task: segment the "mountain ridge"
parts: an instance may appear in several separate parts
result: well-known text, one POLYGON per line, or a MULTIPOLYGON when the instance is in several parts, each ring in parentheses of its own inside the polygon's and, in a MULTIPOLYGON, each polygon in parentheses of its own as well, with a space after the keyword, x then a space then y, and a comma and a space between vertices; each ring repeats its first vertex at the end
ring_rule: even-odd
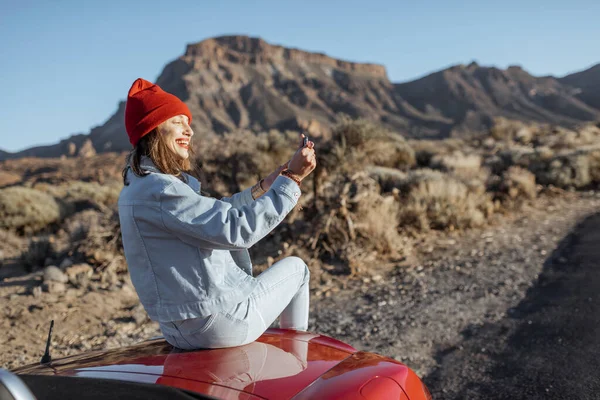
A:
MULTIPOLYGON (((313 137, 325 134, 336 120, 339 113, 371 119, 406 136, 421 138, 440 138, 473 134, 489 128, 496 117, 569 126, 600 119, 600 99, 597 94, 600 82, 600 65, 561 78, 533 76, 519 66, 511 66, 504 70, 475 63, 455 65, 426 75, 412 81, 392 84, 383 65, 340 60, 323 54, 270 44, 260 38, 236 35, 211 38, 187 45, 184 54, 167 64, 156 81, 162 88, 184 100, 194 116, 193 129, 200 135, 219 135, 236 130, 307 130, 313 137)), ((89 153, 90 143, 95 152, 128 151, 130 146, 124 127, 125 101, 120 101, 116 111, 101 125, 95 127, 86 135, 76 135, 49 146, 38 146, 14 153, 0 153, 0 159, 39 156, 51 157, 89 153)))

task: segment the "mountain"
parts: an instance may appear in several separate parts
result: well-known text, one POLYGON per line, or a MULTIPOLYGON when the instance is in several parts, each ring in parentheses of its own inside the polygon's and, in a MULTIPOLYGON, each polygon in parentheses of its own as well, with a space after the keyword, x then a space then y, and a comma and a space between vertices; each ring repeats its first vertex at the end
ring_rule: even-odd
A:
MULTIPOLYGON (((187 103, 193 115, 193 128, 198 135, 217 135, 239 129, 259 130, 280 129, 307 130, 313 137, 325 133, 336 120, 339 113, 372 119, 393 130, 412 137, 439 138, 475 133, 488 128, 496 116, 522 120, 545 122, 569 126, 580 122, 600 119, 599 107, 579 96, 587 91, 577 87, 587 84, 590 75, 572 76, 573 83, 566 84, 552 77, 533 77, 518 66, 504 70, 472 64, 454 66, 410 82, 393 84, 388 78, 385 68, 380 65, 339 60, 324 55, 270 44, 261 39, 244 36, 223 36, 188 45, 183 55, 166 65, 156 82, 165 90, 176 95, 187 103)), ((130 150, 124 127, 125 102, 120 102, 117 110, 105 124, 92 129, 87 137, 76 135, 56 145, 39 147, 8 155, 12 158, 35 155, 40 156, 73 155, 89 151, 90 143, 97 152, 130 150)), ((0 159, 8 157, 1 154, 0 159)))
POLYGON ((484 67, 474 63, 454 66, 413 81, 395 85, 398 95, 415 108, 423 113, 443 116, 449 122, 445 125, 439 125, 440 136, 460 135, 471 132, 476 132, 489 127, 495 117, 505 117, 511 119, 549 123, 569 126, 585 121, 600 119, 600 110, 585 103, 576 97, 577 90, 561 84, 558 80, 552 77, 534 77, 516 65, 504 70, 492 67, 484 67))
MULTIPOLYGON (((238 129, 266 130, 271 129, 295 129, 313 127, 314 133, 319 133, 319 126, 330 124, 340 112, 355 116, 372 116, 377 118, 388 114, 392 116, 398 113, 391 84, 382 65, 364 64, 336 60, 325 55, 272 45, 261 39, 242 36, 227 36, 207 40, 188 46, 184 56, 167 66, 157 82, 160 86, 184 99, 194 115, 195 128, 199 131, 221 133, 238 129)), ((398 128, 404 124, 400 120, 398 128)))
POLYGON ((557 80, 561 83, 567 85, 574 87, 580 90, 576 95, 576 97, 592 107, 600 109, 600 63, 588 69, 577 73, 571 74, 557 80))

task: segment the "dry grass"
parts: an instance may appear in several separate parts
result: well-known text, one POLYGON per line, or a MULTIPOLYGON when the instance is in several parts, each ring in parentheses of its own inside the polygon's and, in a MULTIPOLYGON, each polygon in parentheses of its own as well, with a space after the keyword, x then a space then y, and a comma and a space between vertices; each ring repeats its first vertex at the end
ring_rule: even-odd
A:
POLYGON ((365 167, 365 172, 373 179, 378 183, 380 187, 383 192, 392 192, 394 188, 398 188, 402 187, 408 178, 408 173, 392 168, 372 166, 365 167))
POLYGON ((534 148, 516 146, 500 152, 498 159, 493 160, 493 164, 488 161, 488 165, 498 176, 512 166, 517 166, 530 171, 534 174, 538 183, 546 186, 551 185, 566 189, 570 188, 579 189, 600 183, 600 148, 597 144, 593 146, 582 146, 575 150, 564 150, 556 152, 550 148, 545 146, 534 148))
POLYGON ((299 135, 295 132, 284 132, 272 131, 255 134, 248 131, 237 131, 226 134, 222 137, 214 138, 202 144, 200 157, 201 165, 207 185, 221 195, 230 195, 256 183, 258 179, 263 178, 272 172, 280 165, 288 161, 299 146, 299 135))
POLYGON ((402 241, 398 231, 398 222, 399 208, 397 202, 392 195, 385 197, 373 192, 369 192, 366 196, 362 198, 358 204, 355 214, 355 227, 364 240, 369 242, 370 248, 375 249, 380 255, 397 255, 402 246, 402 241))
POLYGON ((408 141, 408 144, 413 148, 415 153, 416 165, 421 168, 429 168, 432 158, 438 155, 444 155, 459 151, 466 152, 470 150, 466 143, 462 139, 451 138, 450 139, 440 140, 417 140, 413 139, 408 141))
POLYGON ((33 232, 41 229, 54 222, 57 222, 63 214, 63 210, 55 198, 48 194, 34 189, 23 187, 8 187, 10 188, 0 189, 0 228, 7 229, 14 229, 26 232, 33 232))
POLYGON ((466 155, 459 151, 445 155, 437 155, 432 158, 430 165, 433 168, 440 169, 446 171, 468 170, 479 169, 481 166, 481 155, 473 154, 466 155))
MULTIPOLYGON (((505 122, 493 129, 489 136, 470 140, 408 141, 368 121, 343 119, 332 132, 331 139, 317 144, 320 172, 315 192, 310 192, 312 179, 303 184, 304 211, 294 210, 284 224, 255 249, 254 253, 265 254, 262 263, 297 252, 324 269, 316 273, 361 274, 374 265, 381 265, 411 253, 411 234, 432 230, 466 229, 483 225, 493 212, 510 209, 535 198, 540 184, 579 189, 600 183, 600 128, 592 126, 575 131, 505 122), (314 194, 316 208, 311 207, 314 194)), ((27 171, 19 171, 14 163, 8 165, 11 173, 23 177, 22 187, 0 189, 0 206, 4 217, 1 229, 30 233, 51 223, 54 235, 35 239, 23 254, 24 261, 32 268, 48 262, 58 263, 67 256, 75 262, 87 262, 97 270, 124 268, 117 214, 114 206, 122 183, 114 181, 113 173, 104 175, 99 168, 93 175, 81 176, 86 182, 71 179, 71 169, 82 160, 67 160, 61 162, 26 160, 27 171), (63 206, 87 202, 103 205, 77 212, 86 208, 63 206)), ((298 146, 298 133, 270 131, 256 134, 251 132, 234 132, 218 138, 209 138, 200 145, 204 190, 212 190, 213 195, 228 195, 249 186, 289 159, 298 146)), ((101 164, 102 156, 94 156, 86 161, 101 164)))
POLYGON ((600 141, 600 126, 589 124, 580 127, 574 130, 560 127, 549 127, 539 132, 537 137, 535 137, 533 143, 536 147, 545 146, 555 150, 572 150, 587 146, 598 144, 600 141))
POLYGON ((495 175, 490 178, 488 182, 488 187, 496 199, 500 201, 506 209, 513 209, 520 206, 523 201, 535 199, 537 196, 537 188, 535 175, 529 171, 520 167, 512 166, 502 174, 502 176, 495 175))
POLYGON ((414 150, 402 136, 391 132, 367 120, 361 119, 354 120, 343 118, 332 130, 332 140, 324 146, 321 157, 326 167, 331 171, 341 171, 349 174, 361 170, 368 165, 391 167, 399 169, 407 169, 413 167, 416 163, 414 150))
POLYGON ((405 186, 406 194, 402 196, 399 217, 401 227, 415 228, 422 231, 426 231, 430 229, 451 230, 481 226, 493 211, 493 205, 489 196, 485 193, 473 191, 464 183, 448 175, 438 174, 425 170, 410 176, 405 186))
POLYGON ((116 204, 122 187, 122 182, 117 180, 110 180, 105 183, 101 184, 94 182, 70 181, 56 185, 52 185, 45 183, 39 183, 33 186, 33 188, 51 195, 68 203, 89 202, 109 206, 116 204))
POLYGON ((536 176, 538 182, 544 185, 553 185, 562 188, 573 188, 578 189, 585 188, 591 185, 596 185, 600 183, 600 148, 596 146, 591 148, 583 148, 572 151, 562 152, 549 159, 535 159, 530 163, 529 168, 536 176))
POLYGON ((496 140, 519 143, 520 144, 529 144, 534 138, 534 137, 540 133, 541 127, 538 125, 527 124, 520 121, 511 120, 501 117, 494 119, 494 123, 490 131, 490 136, 496 140))
POLYGON ((528 170, 534 174, 537 183, 546 186, 554 186, 566 189, 581 189, 600 184, 600 167, 599 163, 600 153, 600 126, 596 124, 587 124, 574 129, 545 125, 527 125, 521 122, 499 119, 494 127, 490 131, 491 137, 503 141, 494 147, 492 153, 488 154, 483 164, 491 169, 493 174, 501 176, 511 167, 516 166, 528 170))
POLYGON ((12 172, 4 171, 0 171, 0 188, 17 184, 22 180, 21 175, 12 172))
POLYGON ((0 264, 7 259, 16 258, 20 256, 26 244, 26 240, 23 238, 17 235, 13 231, 4 229, 0 229, 0 264))
POLYGON ((47 265, 46 260, 53 259, 55 255, 54 243, 55 239, 50 235, 42 235, 44 236, 34 237, 29 240, 28 249, 21 254, 21 260, 24 266, 30 271, 37 268, 41 268, 47 265))

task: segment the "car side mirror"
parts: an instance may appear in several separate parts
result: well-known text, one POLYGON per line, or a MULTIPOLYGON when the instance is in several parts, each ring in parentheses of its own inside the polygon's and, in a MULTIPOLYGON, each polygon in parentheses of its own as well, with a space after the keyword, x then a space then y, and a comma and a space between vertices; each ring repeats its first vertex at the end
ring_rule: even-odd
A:
POLYGON ((24 382, 16 375, 7 370, 0 368, 0 400, 36 400, 36 397, 32 393, 24 382))

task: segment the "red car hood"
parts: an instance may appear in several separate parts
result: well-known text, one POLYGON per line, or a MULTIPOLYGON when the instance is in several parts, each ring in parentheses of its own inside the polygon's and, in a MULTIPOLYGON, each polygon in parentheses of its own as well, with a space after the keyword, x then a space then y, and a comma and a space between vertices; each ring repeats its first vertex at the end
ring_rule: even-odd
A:
POLYGON ((357 352, 353 347, 328 337, 310 333, 276 329, 270 329, 256 341, 244 346, 222 349, 183 351, 174 348, 162 339, 144 342, 127 348, 93 352, 57 360, 46 366, 36 365, 19 368, 13 372, 21 374, 65 375, 114 379, 139 382, 162 384, 226 399, 281 399, 290 398, 304 389, 328 371, 357 352))

